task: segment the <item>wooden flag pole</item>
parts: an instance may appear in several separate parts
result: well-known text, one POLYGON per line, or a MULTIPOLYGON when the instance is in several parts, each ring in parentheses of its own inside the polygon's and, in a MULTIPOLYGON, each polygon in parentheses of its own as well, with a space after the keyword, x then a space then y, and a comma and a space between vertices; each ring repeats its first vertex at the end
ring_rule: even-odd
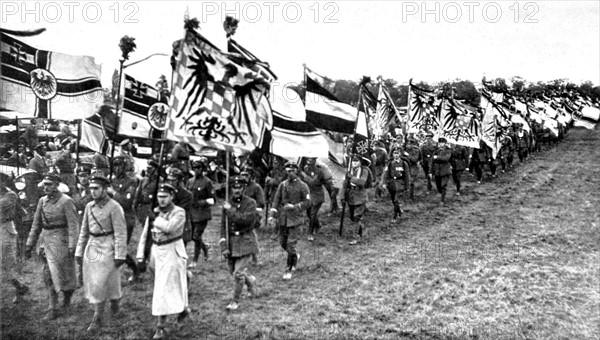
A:
POLYGON ((15 142, 16 148, 15 153, 16 151, 16 165, 17 177, 20 173, 20 164, 19 145, 19 121, 18 116, 15 116, 15 121, 16 131, 15 129, 16 135, 15 142))
POLYGON ((109 178, 111 178, 113 174, 114 168, 113 164, 115 149, 116 141, 116 137, 119 131, 120 117, 119 111, 120 111, 121 94, 121 90, 123 73, 125 59, 121 58, 120 61, 119 79, 118 83, 117 96, 117 101, 115 111, 115 130, 113 133, 112 143, 111 150, 111 158, 110 165, 109 178))
POLYGON ((82 128, 81 129, 82 120, 78 119, 77 122, 78 127, 77 130, 76 151, 76 164, 79 165, 80 157, 80 143, 82 128))

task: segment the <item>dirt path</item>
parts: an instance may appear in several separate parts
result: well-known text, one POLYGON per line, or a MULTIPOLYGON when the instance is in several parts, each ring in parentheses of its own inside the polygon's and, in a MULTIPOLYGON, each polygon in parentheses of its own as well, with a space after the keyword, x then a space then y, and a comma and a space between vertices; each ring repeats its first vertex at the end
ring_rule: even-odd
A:
MULTIPOLYGON (((338 216, 323 216, 324 228, 313 244, 303 240, 299 245, 302 255, 298 272, 290 283, 282 280, 285 257, 278 244, 262 231, 261 265, 250 270, 259 280, 259 298, 242 300, 240 310, 229 314, 224 308, 231 298, 232 280, 217 253, 218 227, 212 222, 206 232, 207 240, 214 245, 211 260, 197 267, 190 292, 190 303, 194 311, 191 321, 180 329, 169 329, 172 338, 229 339, 476 339, 598 339, 600 335, 599 223, 600 219, 600 131, 571 130, 565 141, 500 175, 495 179, 488 178, 478 185, 469 173, 464 175, 465 187, 461 196, 454 196, 454 189, 449 185, 449 204, 440 208, 438 195, 423 193, 423 180, 418 184, 416 202, 406 205, 400 223, 389 226, 390 204, 385 200, 372 200, 366 220, 369 235, 359 246, 348 246, 348 239, 337 237, 338 216)), ((4 289, 2 296, 2 332, 8 335, 49 338, 72 336, 80 339, 92 313, 85 301, 78 303, 74 312, 47 326, 36 320, 46 304, 42 291, 34 293, 20 309, 9 304, 10 297, 4 289)), ((124 288, 124 321, 100 334, 100 338, 147 338, 152 335, 153 319, 150 314, 151 282, 149 278, 141 284, 124 288)), ((28 281, 39 285, 33 274, 34 264, 28 263, 26 274, 28 281)), ((346 230, 353 228, 346 218, 346 230)))

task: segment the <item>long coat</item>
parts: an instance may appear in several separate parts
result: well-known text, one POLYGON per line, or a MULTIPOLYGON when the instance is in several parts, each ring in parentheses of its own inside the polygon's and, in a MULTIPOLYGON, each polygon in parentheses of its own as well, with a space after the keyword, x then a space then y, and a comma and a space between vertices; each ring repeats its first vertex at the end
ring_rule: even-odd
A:
POLYGON ((114 259, 124 260, 127 254, 127 229, 123 209, 115 200, 107 197, 99 202, 91 201, 85 207, 82 224, 76 251, 76 256, 84 258, 83 267, 83 278, 86 299, 92 304, 121 298, 121 275, 119 269, 115 267, 114 259))
POLYGON ((459 171, 463 171, 468 167, 469 157, 469 152, 466 146, 459 145, 454 145, 452 148, 452 153, 451 162, 450 162, 454 170, 459 171))
POLYGON ((187 255, 182 238, 186 216, 186 212, 180 207, 172 205, 162 210, 157 208, 154 212, 157 216, 152 223, 147 218, 140 240, 137 251, 137 259, 141 261, 144 257, 145 244, 148 232, 152 233, 153 244, 151 248, 149 267, 154 274, 154 286, 152 304, 152 315, 158 316, 181 313, 188 304, 187 269, 186 271, 187 255))
POLYGON ((346 180, 343 184, 342 191, 345 195, 346 202, 350 205, 357 205, 366 204, 367 200, 367 194, 365 186, 369 175, 369 169, 363 166, 359 166, 359 167, 351 169, 349 173, 350 177, 350 181, 346 180))
POLYGON ((55 192, 53 197, 45 196, 39 199, 30 233, 26 245, 30 247, 36 246, 39 238, 39 254, 44 254, 46 259, 53 285, 56 291, 62 291, 77 289, 77 283, 74 258, 69 255, 69 249, 75 249, 79 233, 79 220, 73 200, 68 196, 59 192, 55 192))

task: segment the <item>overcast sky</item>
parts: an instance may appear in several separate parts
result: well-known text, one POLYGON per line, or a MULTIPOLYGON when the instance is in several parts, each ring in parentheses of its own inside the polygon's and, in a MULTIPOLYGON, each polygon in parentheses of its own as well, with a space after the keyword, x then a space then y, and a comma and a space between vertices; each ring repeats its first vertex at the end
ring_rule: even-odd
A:
MULTIPOLYGON (((102 66, 104 86, 108 86, 112 71, 117 67, 120 51, 117 45, 122 35, 135 36, 138 48, 131 56, 131 62, 157 52, 171 54, 171 43, 183 36, 183 16, 187 7, 191 16, 200 19, 202 33, 222 49, 226 49, 226 40, 222 25, 225 15, 233 15, 241 20, 235 39, 245 47, 270 64, 282 83, 302 81, 304 63, 316 72, 334 79, 358 80, 364 75, 374 78, 380 75, 406 84, 411 77, 416 81, 437 82, 459 78, 479 82, 484 74, 489 78, 520 76, 529 81, 544 81, 566 77, 576 83, 589 79, 596 85, 600 84, 600 1, 459 1, 455 2, 433 1, 386 1, 210 2, 143 1, 133 2, 42 2, 2 1, 1 27, 11 29, 31 29, 44 27, 48 30, 39 36, 21 40, 35 47, 71 54, 94 56, 102 66)), ((170 79, 169 57, 155 57, 127 70, 134 76, 153 85, 162 73, 170 79)))

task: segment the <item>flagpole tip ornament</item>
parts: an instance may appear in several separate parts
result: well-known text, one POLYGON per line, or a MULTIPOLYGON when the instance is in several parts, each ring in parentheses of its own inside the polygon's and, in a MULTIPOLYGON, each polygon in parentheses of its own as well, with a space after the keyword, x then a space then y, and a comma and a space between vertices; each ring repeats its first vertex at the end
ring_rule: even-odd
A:
POLYGON ((237 28, 238 28, 239 21, 240 20, 228 15, 223 23, 223 27, 226 33, 226 37, 228 38, 236 33, 237 28))
POLYGON ((184 20, 184 29, 187 31, 194 31, 199 28, 199 22, 197 18, 195 18, 189 19, 187 16, 184 20))
POLYGON ((360 85, 365 86, 367 84, 371 83, 371 78, 367 76, 363 76, 363 78, 361 80, 360 85))
POLYGON ((136 39, 134 38, 126 35, 122 37, 120 41, 119 46, 122 52, 122 57, 123 61, 128 60, 129 60, 129 54, 134 51, 137 46, 136 45, 134 41, 136 39))

